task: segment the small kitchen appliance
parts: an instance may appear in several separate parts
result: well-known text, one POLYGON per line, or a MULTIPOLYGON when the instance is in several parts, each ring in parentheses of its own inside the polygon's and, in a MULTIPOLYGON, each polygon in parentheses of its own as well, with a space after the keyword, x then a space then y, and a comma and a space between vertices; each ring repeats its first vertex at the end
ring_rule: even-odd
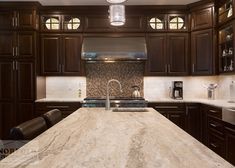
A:
POLYGON ((172 84, 172 92, 170 93, 172 93, 171 97, 174 99, 183 99, 183 81, 173 81, 172 84))
POLYGON ((215 90, 218 86, 218 84, 214 83, 216 84, 211 83, 213 84, 205 85, 205 86, 207 89, 207 95, 208 99, 214 100, 215 98, 215 90))
POLYGON ((137 98, 141 97, 140 96, 140 87, 136 85, 132 86, 132 87, 134 90, 132 94, 132 97, 137 98))

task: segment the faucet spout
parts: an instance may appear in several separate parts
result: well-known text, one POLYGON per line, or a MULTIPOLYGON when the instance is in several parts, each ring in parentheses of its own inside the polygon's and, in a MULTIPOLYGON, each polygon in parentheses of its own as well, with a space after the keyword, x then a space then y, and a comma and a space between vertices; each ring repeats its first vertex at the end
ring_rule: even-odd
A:
POLYGON ((121 83, 117 80, 116 79, 112 79, 108 81, 106 88, 107 91, 106 96, 106 104, 105 102, 106 107, 105 105, 105 110, 110 110, 110 105, 109 90, 109 85, 111 82, 115 82, 119 84, 121 94, 123 92, 122 89, 121 83))

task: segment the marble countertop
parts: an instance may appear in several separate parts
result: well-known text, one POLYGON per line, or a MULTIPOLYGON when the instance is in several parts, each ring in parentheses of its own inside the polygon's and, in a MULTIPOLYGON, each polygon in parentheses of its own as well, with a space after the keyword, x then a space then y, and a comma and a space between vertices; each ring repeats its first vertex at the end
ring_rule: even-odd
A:
POLYGON ((60 167, 61 168, 73 167, 84 168, 140 168, 199 168, 232 168, 233 166, 202 144, 164 117, 153 109, 149 107, 149 112, 119 112, 105 111, 104 108, 81 108, 21 148, 0 162, 0 167, 17 168, 25 167, 28 168, 43 168, 47 167, 54 168, 60 167))

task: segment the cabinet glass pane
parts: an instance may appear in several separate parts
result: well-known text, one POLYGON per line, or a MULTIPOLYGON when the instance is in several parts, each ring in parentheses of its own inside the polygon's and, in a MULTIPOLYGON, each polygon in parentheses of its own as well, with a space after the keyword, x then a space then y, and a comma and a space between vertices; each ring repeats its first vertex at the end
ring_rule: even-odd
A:
POLYGON ((47 29, 52 30, 58 30, 59 28, 59 20, 55 18, 50 18, 48 19, 47 19, 45 24, 47 29))
POLYGON ((151 18, 149 22, 151 28, 154 29, 164 29, 164 21, 158 18, 154 17, 155 18, 151 18))
POLYGON ((80 19, 76 18, 72 18, 71 21, 70 19, 67 25, 67 28, 70 30, 75 30, 79 28, 80 26, 80 19))
POLYGON ((66 15, 65 17, 64 15, 64 19, 63 26, 64 30, 73 31, 79 30, 81 27, 81 20, 78 16, 74 16, 66 15))
POLYGON ((219 9, 219 22, 221 22, 225 21, 232 16, 233 16, 233 5, 232 0, 227 1, 224 5, 222 5, 219 9))
POLYGON ((183 18, 182 17, 174 16, 175 17, 170 17, 169 25, 169 29, 175 30, 186 29, 185 22, 183 18))
POLYGON ((220 66, 220 71, 223 72, 227 72, 234 71, 234 44, 233 29, 232 25, 231 25, 219 31, 219 48, 220 66))

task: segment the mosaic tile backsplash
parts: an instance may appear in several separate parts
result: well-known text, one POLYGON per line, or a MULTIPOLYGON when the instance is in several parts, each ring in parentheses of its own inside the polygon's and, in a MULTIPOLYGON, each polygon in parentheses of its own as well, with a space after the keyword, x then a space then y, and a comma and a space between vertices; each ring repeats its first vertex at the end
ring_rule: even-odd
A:
POLYGON ((132 90, 131 86, 136 85, 140 87, 140 92, 142 97, 143 95, 143 80, 144 64, 142 63, 132 63, 125 62, 121 63, 90 63, 86 64, 87 90, 87 97, 95 97, 106 96, 106 90, 107 82, 111 79, 115 79, 119 80, 122 86, 122 88, 123 92, 121 94, 119 90, 119 85, 115 82, 111 82, 110 85, 110 92, 109 92, 111 96, 116 96, 127 97, 132 96, 133 88, 132 90))

